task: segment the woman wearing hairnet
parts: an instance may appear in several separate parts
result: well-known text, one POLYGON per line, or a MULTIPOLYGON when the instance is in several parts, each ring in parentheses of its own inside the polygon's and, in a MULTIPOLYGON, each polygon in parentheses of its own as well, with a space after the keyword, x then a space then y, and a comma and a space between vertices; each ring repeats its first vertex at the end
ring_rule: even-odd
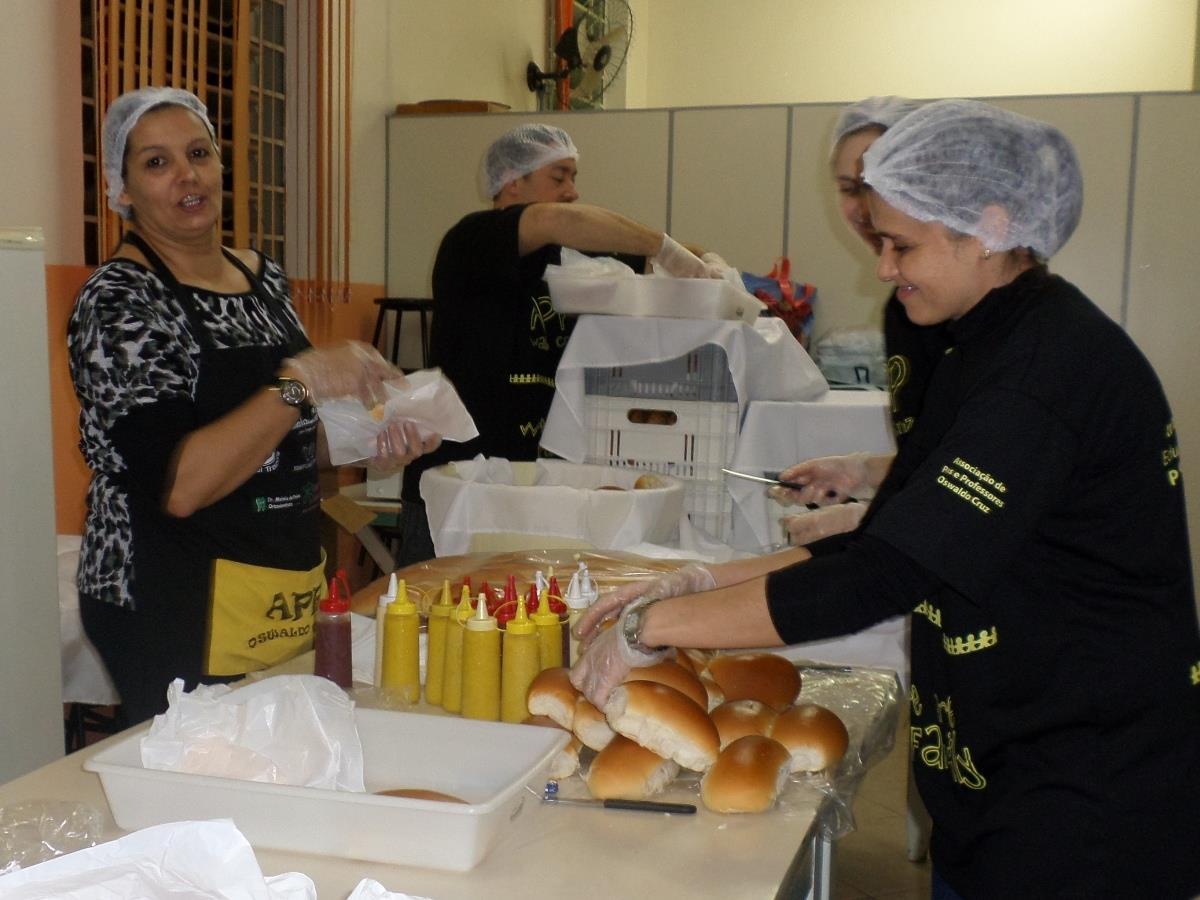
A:
MULTIPOLYGON (((821 508, 782 518, 792 544, 801 545, 857 527, 867 508, 866 498, 872 497, 892 463, 892 454, 851 453, 847 455, 809 459, 783 470, 779 476, 782 480, 806 485, 803 491, 775 486, 768 493, 782 505, 815 504, 821 508)), ((850 229, 878 255, 883 245, 871 224, 867 198, 870 193, 862 179, 862 154, 890 127, 921 105, 917 102, 900 96, 869 97, 844 108, 835 126, 830 162, 838 197, 838 209, 850 229)), ((917 419, 929 376, 947 346, 942 327, 914 325, 907 317, 893 290, 884 307, 884 332, 892 416, 897 444, 901 444, 917 419)))
MULTIPOLYGON (((137 722, 164 709, 169 682, 223 681, 282 661, 311 646, 315 604, 325 584, 319 534, 318 421, 312 404, 327 397, 354 395, 371 407, 382 397, 383 382, 403 377, 367 345, 351 343, 328 349, 312 349, 290 303, 286 276, 276 263, 251 250, 232 251, 221 246, 222 166, 206 108, 193 94, 173 88, 142 88, 118 97, 105 116, 102 150, 109 205, 130 224, 113 257, 95 271, 80 291, 68 328, 69 361, 80 406, 81 449, 93 473, 78 578, 83 624, 113 677, 127 722, 137 722)), ((427 450, 411 423, 395 424, 381 434, 377 465, 400 466, 427 450)))
POLYGON ((882 243, 878 272, 916 324, 945 323, 951 345, 934 372, 920 414, 857 532, 766 557, 680 572, 613 592, 580 623, 591 643, 571 677, 598 706, 628 669, 657 659, 663 647, 754 647, 805 641, 852 632, 899 612, 912 612, 911 753, 915 779, 931 816, 934 897, 1195 897, 1200 890, 1200 650, 1175 429, 1159 380, 1127 335, 1073 286, 1048 272, 1043 262, 1066 243, 1083 207, 1081 174, 1071 145, 1054 127, 974 101, 941 101, 911 113, 876 141, 863 157, 872 221, 882 243), (597 633, 599 621, 623 607, 617 627, 597 633))

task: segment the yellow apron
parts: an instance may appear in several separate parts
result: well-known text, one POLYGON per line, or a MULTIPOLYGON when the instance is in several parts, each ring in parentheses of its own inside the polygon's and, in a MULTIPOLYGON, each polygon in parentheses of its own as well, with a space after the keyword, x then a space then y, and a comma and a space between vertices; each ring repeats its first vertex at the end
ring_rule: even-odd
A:
POLYGON ((262 670, 286 661, 312 648, 315 614, 319 601, 325 597, 327 588, 324 576, 325 556, 322 552, 321 564, 308 571, 295 571, 233 562, 223 559, 216 560, 212 577, 204 671, 210 676, 227 676, 262 670))

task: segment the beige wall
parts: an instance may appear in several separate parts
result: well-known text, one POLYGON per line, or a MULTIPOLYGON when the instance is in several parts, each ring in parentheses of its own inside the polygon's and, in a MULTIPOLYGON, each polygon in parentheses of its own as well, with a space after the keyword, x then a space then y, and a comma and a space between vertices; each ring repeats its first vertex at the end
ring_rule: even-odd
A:
POLYGON ((83 262, 82 213, 83 182, 81 144, 79 37, 79 4, 33 0, 0 0, 0 135, 0 226, 37 226, 43 229, 45 258, 47 264, 77 264, 83 262))
POLYGON ((647 41, 645 70, 630 72, 630 80, 643 83, 647 106, 686 106, 846 100, 874 94, 899 94, 917 97, 1088 93, 1192 89, 1197 11, 1194 0, 836 0, 652 0, 638 36, 647 41))

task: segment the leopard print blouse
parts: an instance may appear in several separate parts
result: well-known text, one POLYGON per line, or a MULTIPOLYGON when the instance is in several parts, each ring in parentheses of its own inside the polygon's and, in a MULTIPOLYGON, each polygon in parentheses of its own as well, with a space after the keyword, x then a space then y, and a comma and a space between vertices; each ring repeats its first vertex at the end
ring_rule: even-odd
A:
MULTIPOLYGON (((79 593, 133 609, 136 605, 133 584, 133 543, 127 494, 117 481, 127 468, 111 439, 111 428, 128 411, 164 400, 194 400, 200 347, 173 292, 151 271, 132 260, 113 259, 99 267, 81 288, 68 327, 69 365, 80 405, 80 449, 93 475, 87 495, 88 510, 77 578, 79 593)), ((197 305, 214 347, 219 349, 280 344, 289 340, 287 326, 279 320, 279 303, 266 304, 253 292, 226 294, 196 290, 197 305)), ((283 303, 292 328, 301 328, 289 299, 287 277, 275 262, 264 256, 259 275, 265 292, 283 303)))

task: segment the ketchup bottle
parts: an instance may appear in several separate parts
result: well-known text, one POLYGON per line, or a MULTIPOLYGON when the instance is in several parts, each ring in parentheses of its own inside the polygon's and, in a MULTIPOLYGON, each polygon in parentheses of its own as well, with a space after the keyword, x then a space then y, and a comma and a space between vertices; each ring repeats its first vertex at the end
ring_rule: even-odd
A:
POLYGON ((344 689, 350 689, 353 684, 351 650, 351 629, 349 600, 339 576, 330 580, 328 595, 319 604, 315 622, 315 653, 314 674, 328 678, 344 689))

